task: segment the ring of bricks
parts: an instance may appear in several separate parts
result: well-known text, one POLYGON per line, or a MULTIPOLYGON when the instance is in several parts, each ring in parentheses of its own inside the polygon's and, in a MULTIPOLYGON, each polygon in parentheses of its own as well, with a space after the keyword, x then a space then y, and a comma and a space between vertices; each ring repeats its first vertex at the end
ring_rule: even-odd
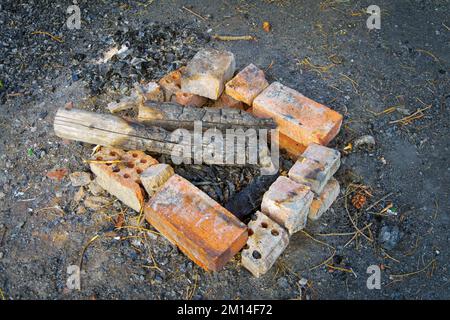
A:
MULTIPOLYGON (((153 82, 141 86, 139 95, 143 100, 173 101, 186 106, 202 106, 209 99, 213 100, 213 106, 241 108, 262 117, 269 117, 275 120, 280 137, 280 147, 297 160, 286 176, 280 176, 264 194, 261 206, 247 226, 226 209, 184 178, 176 174, 171 166, 163 164, 141 151, 125 151, 115 148, 103 147, 94 154, 90 167, 101 186, 128 206, 138 212, 143 210, 146 220, 193 261, 206 270, 218 271, 235 255, 242 250, 242 265, 257 277, 266 273, 272 266, 288 245, 290 236, 306 227, 308 219, 317 220, 328 210, 340 192, 339 184, 333 176, 340 166, 340 152, 325 146, 339 133, 342 122, 342 115, 277 82, 269 85, 262 71, 252 64, 243 69, 233 78, 235 71, 234 55, 230 52, 206 49, 197 53, 187 66, 168 74, 157 83, 153 82)), ((116 103, 108 107, 113 113, 122 108, 116 103)))

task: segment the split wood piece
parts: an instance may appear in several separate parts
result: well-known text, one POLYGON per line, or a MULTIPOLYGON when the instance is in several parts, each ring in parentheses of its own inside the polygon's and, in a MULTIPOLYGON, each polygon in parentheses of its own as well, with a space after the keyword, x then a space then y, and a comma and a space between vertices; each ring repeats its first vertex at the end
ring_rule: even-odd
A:
MULTIPOLYGON (((145 150, 170 155, 178 143, 172 142, 171 133, 163 129, 156 127, 150 127, 128 121, 116 116, 96 113, 77 109, 71 109, 59 108, 55 116, 54 125, 55 134, 61 138, 89 143, 97 145, 121 148, 127 150, 145 150)), ((181 152, 177 153, 175 149, 174 156, 182 156, 181 152)))
POLYGON ((326 145, 338 134, 342 123, 343 116, 335 111, 302 95, 298 92, 278 82, 274 82, 253 100, 253 113, 258 116, 265 117, 270 117, 274 119, 278 125, 280 132, 297 142, 307 146, 311 143, 316 143, 326 145))
POLYGON ((264 72, 252 64, 250 64, 238 73, 233 79, 226 83, 225 90, 226 94, 227 94, 235 99, 243 102, 248 105, 252 105, 253 100, 266 88, 269 84, 265 78, 264 72))
POLYGON ((176 245, 191 259, 201 267, 207 270, 218 271, 246 244, 248 236, 246 225, 241 222, 228 211, 191 183, 183 178, 175 174, 158 190, 145 206, 145 216, 148 222, 152 225, 171 242, 176 245))
POLYGON ((148 168, 142 173, 140 177, 142 184, 150 197, 174 174, 174 170, 170 165, 166 164, 157 164, 148 168))
POLYGON ((340 186, 337 180, 333 178, 331 178, 320 195, 315 197, 311 205, 308 216, 309 219, 314 221, 319 219, 331 206, 338 196, 340 191, 340 186))
POLYGON ((263 119, 241 110, 230 108, 185 108, 179 104, 169 103, 146 102, 144 105, 139 107, 138 121, 149 125, 158 126, 168 130, 174 130, 181 128, 189 130, 194 130, 194 121, 201 121, 203 129, 215 128, 222 131, 226 129, 236 129, 240 128, 245 129, 272 129, 277 127, 272 119, 263 119))
POLYGON ((225 205, 225 208, 231 212, 238 218, 242 221, 248 217, 252 213, 256 211, 260 206, 263 196, 266 191, 274 181, 278 178, 278 174, 274 175, 264 175, 255 177, 252 182, 239 192, 232 197, 225 205))
POLYGON ((226 51, 220 51, 213 49, 205 49, 198 52, 187 65, 181 76, 181 91, 195 94, 215 100, 218 98, 224 89, 224 84, 233 76, 235 69, 235 59, 233 53, 226 51))
POLYGON ((242 257, 241 261, 242 265, 252 273, 255 277, 259 277, 267 272, 286 248, 289 242, 289 236, 286 230, 274 221, 259 211, 255 215, 256 219, 250 222, 248 226, 249 230, 249 236, 248 241, 241 255, 242 257))
POLYGON ((291 169, 288 174, 291 179, 299 183, 304 184, 310 187, 312 191, 318 195, 322 193, 325 186, 340 166, 340 154, 337 150, 316 144, 310 144, 291 169))
POLYGON ((90 165, 91 170, 96 176, 97 183, 104 189, 116 197, 126 205, 138 212, 140 211, 144 201, 144 193, 140 185, 140 174, 149 167, 158 163, 155 159, 140 151, 135 150, 126 152, 120 149, 114 148, 102 148, 93 155, 90 165))
MULTIPOLYGON (((89 143, 97 145, 115 147, 127 150, 142 150, 169 155, 178 160, 189 163, 200 158, 205 164, 227 165, 242 166, 240 165, 257 164, 253 156, 257 153, 257 144, 248 143, 243 139, 239 139, 229 148, 214 143, 205 137, 200 137, 200 142, 193 141, 193 134, 177 131, 173 133, 159 127, 146 125, 125 120, 117 116, 101 114, 82 110, 59 108, 55 117, 54 124, 55 134, 61 138, 89 143)), ((247 140, 257 140, 257 133, 246 133, 247 140)), ((196 110, 196 108, 187 108, 191 110, 196 110)))
POLYGON ((269 217, 287 229, 291 235, 304 228, 306 224, 310 206, 314 196, 309 187, 295 182, 284 176, 280 176, 271 186, 268 191, 264 194, 261 206, 261 211, 269 217))

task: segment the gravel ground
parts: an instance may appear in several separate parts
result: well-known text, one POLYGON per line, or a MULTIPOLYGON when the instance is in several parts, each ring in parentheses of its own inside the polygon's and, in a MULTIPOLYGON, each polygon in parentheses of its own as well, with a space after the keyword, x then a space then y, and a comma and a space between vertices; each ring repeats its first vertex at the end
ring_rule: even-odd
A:
MULTIPOLYGON (((66 25, 68 1, 4 1, 0 5, 0 82, 0 281, 0 298, 13 299, 429 299, 450 299, 449 252, 449 126, 450 90, 449 81, 450 1, 380 0, 376 3, 381 9, 382 21, 381 30, 367 30, 365 10, 373 1, 288 1, 262 1, 252 5, 243 1, 190 1, 189 8, 201 17, 183 9, 183 1, 79 1, 82 21, 81 30, 69 30, 66 25), (72 172, 89 170, 82 160, 89 157, 92 146, 60 140, 53 134, 52 123, 56 109, 71 100, 76 107, 104 112, 107 103, 128 92, 137 79, 155 79, 185 63, 201 47, 212 47, 234 51, 239 69, 252 62, 264 69, 270 81, 279 81, 344 114, 344 126, 332 145, 343 153, 342 165, 337 174, 343 192, 330 211, 319 221, 291 238, 290 245, 270 272, 260 279, 254 278, 234 260, 220 273, 206 273, 191 262, 165 239, 151 233, 113 228, 120 214, 125 212, 125 225, 132 224, 135 214, 93 186, 83 188, 84 194, 65 177, 59 182, 47 178, 46 173, 60 167, 72 172), (66 289, 67 266, 79 263, 84 248, 81 291, 66 289), (132 50, 128 55, 115 58, 103 67, 93 64, 113 44, 129 46, 132 50), (381 266, 381 290, 369 290, 366 285, 369 265, 381 266), (225 35, 255 35, 258 41, 215 41, 210 36, 217 33, 225 35), (365 135, 374 136, 375 145, 357 145, 356 140, 365 135), (352 221, 368 235, 352 238, 355 231, 352 221), (261 29, 262 21, 269 21, 273 28, 268 34, 261 29), (353 202, 359 197, 364 206, 356 210, 353 202), (397 121, 411 115, 416 115, 409 123, 397 121)), ((251 181, 256 173, 254 168, 227 169, 208 166, 176 167, 177 172, 191 180, 222 204, 251 181)), ((283 157, 283 170, 292 163, 283 157)))

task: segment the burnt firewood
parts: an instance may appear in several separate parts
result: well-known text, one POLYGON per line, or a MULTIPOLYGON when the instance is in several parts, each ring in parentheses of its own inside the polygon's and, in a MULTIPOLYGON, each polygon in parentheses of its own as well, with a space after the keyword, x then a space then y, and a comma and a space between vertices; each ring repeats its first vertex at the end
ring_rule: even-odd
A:
POLYGON ((194 121, 200 121, 202 125, 203 130, 214 128, 223 132, 227 129, 241 129, 245 130, 250 129, 272 129, 276 128, 275 122, 271 119, 259 118, 245 111, 232 108, 216 108, 206 107, 202 108, 186 107, 175 103, 146 101, 143 105, 139 106, 138 121, 145 124, 162 127, 167 130, 174 130, 180 128, 190 130, 194 130, 194 121))

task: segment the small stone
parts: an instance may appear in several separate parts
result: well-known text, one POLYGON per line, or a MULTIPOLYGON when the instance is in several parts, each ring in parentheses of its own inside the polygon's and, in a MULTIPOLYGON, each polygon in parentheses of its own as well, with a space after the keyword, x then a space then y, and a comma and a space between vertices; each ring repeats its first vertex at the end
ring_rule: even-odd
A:
POLYGON ((381 244, 382 247, 388 250, 390 250, 394 249, 400 240, 403 234, 402 233, 397 225, 392 226, 386 225, 381 228, 379 235, 379 240, 381 244))
POLYGON ((88 189, 91 194, 95 196, 101 195, 105 190, 97 183, 96 179, 92 181, 91 182, 88 186, 88 189))
POLYGON ((74 201, 78 203, 79 202, 82 200, 85 194, 84 188, 82 187, 80 187, 78 191, 75 193, 74 197, 74 201))
POLYGON ((84 202, 84 205, 88 208, 89 208, 93 210, 97 210, 106 206, 111 203, 111 199, 105 197, 97 196, 88 196, 84 202))
POLYGON ((69 175, 70 181, 71 179, 72 186, 77 187, 84 186, 88 185, 91 181, 91 177, 89 173, 85 172, 74 172, 69 175))

